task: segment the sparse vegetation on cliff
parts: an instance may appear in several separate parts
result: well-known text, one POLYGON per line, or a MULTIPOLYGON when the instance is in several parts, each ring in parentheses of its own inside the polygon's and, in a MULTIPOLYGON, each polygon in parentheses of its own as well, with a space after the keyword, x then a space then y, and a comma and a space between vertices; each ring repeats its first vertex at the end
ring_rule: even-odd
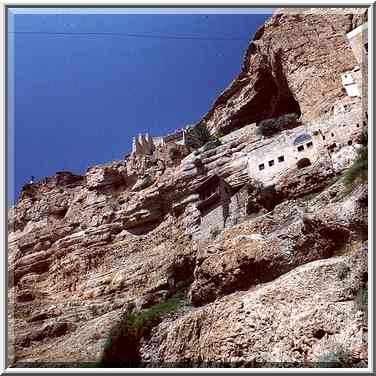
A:
POLYGON ((188 147, 197 149, 202 147, 202 151, 207 151, 221 145, 222 141, 220 140, 220 136, 215 136, 211 135, 206 125, 204 124, 197 124, 199 125, 188 127, 187 138, 186 142, 188 147))
POLYGON ((361 133, 360 100, 344 97, 340 76, 352 63, 345 27, 357 25, 354 17, 331 15, 328 20, 319 13, 305 21, 306 15, 276 18, 260 30, 246 57, 242 74, 215 104, 213 110, 198 123, 164 137, 154 137, 156 150, 90 169, 81 178, 59 173, 60 178, 32 184, 10 215, 9 260, 9 301, 15 301, 11 324, 14 329, 15 359, 27 365, 36 359, 44 367, 48 361, 84 362, 82 367, 265 367, 347 367, 367 364, 368 253, 363 246, 368 234, 368 186, 343 185, 347 167, 358 157, 348 173, 357 185, 361 176, 367 176, 367 132, 361 133), (292 159, 295 141, 303 131, 318 137, 306 138, 296 160, 292 159), (305 36, 314 33, 318 25, 321 45, 306 43, 305 36), (274 43, 281 30, 295 45, 274 43), (302 122, 293 114, 262 120, 296 110, 302 105, 302 122), (327 141, 323 143, 317 125, 328 125, 327 141), (327 142, 337 148, 328 158, 327 142), (302 62, 300 71, 294 75, 297 60, 302 62), (331 64, 321 64, 324 52, 331 64), (197 204, 209 197, 206 208, 197 204), (314 64, 320 74, 310 75, 314 64), (345 53, 336 65, 338 51, 345 53), (256 130, 268 138, 255 137, 256 130))
POLYGON ((139 351, 140 342, 141 338, 148 335, 153 327, 159 324, 161 320, 164 316, 177 310, 182 305, 183 301, 181 294, 177 294, 164 302, 157 304, 148 309, 137 313, 129 312, 124 313, 117 324, 112 328, 106 341, 102 357, 100 363, 100 367, 135 367, 141 362, 139 351))
POLYGON ((175 160, 177 160, 180 156, 181 158, 181 155, 178 149, 179 148, 173 147, 170 150, 169 148, 168 154, 170 159, 174 161, 175 160))
POLYGON ((368 131, 366 128, 359 136, 359 137, 355 140, 359 143, 365 146, 369 145, 368 144, 368 131))
POLYGON ((206 125, 202 124, 199 124, 195 126, 191 126, 188 130, 188 143, 193 145, 198 143, 202 145, 213 139, 206 125))
POLYGON ((345 353, 342 346, 341 345, 337 345, 337 349, 333 351, 324 354, 320 357, 319 361, 315 364, 316 368, 341 368, 345 366, 345 353))
POLYGON ((269 137, 282 130, 287 128, 292 127, 296 124, 297 115, 294 113, 290 114, 287 114, 278 118, 268 119, 261 121, 257 125, 257 134, 262 136, 269 137))
POLYGON ((215 148, 221 145, 221 141, 218 139, 214 139, 212 140, 207 142, 203 147, 203 151, 207 151, 215 148))
POLYGON ((355 186, 357 182, 362 183, 367 181, 368 169, 368 149, 367 144, 368 140, 368 136, 367 132, 363 132, 361 137, 359 141, 364 145, 365 145, 361 150, 357 158, 349 169, 346 171, 344 179, 345 184, 349 187, 355 186))

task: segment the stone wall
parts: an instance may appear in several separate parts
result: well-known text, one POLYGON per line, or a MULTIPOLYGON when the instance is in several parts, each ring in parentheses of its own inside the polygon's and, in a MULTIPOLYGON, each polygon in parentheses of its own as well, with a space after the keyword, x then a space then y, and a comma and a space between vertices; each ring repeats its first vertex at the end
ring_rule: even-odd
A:
POLYGON ((201 217, 199 229, 199 234, 197 234, 197 238, 202 241, 213 239, 215 234, 220 232, 225 228, 229 228, 235 225, 239 222, 239 219, 247 215, 246 211, 248 195, 248 190, 245 186, 230 197, 226 193, 223 185, 220 185, 221 196, 222 198, 217 204, 209 208, 205 211, 201 212, 201 217))
POLYGON ((156 137, 152 137, 153 142, 156 147, 158 147, 158 146, 163 144, 163 138, 162 136, 158 136, 156 137))
POLYGON ((353 72, 354 79, 361 92, 362 97, 366 99, 363 102, 363 106, 366 112, 368 109, 368 103, 367 99, 368 93, 368 23, 364 23, 348 33, 347 32, 347 37, 350 45, 359 65, 359 66, 354 69, 353 72))
POLYGON ((172 167, 173 166, 178 166, 181 162, 183 158, 189 154, 188 150, 185 145, 183 145, 171 142, 172 143, 165 143, 157 147, 154 156, 156 160, 159 160, 164 162, 166 166, 172 167))
POLYGON ((173 133, 163 137, 163 142, 166 143, 175 142, 179 142, 183 140, 184 136, 185 130, 178 130, 173 133))
POLYGON ((360 68, 356 66, 353 70, 345 72, 341 75, 342 84, 345 90, 347 95, 351 97, 361 97, 362 87, 362 76, 360 72, 360 68))
POLYGON ((347 32, 347 37, 354 54, 359 64, 362 64, 365 57, 368 53, 368 23, 364 23, 348 33, 347 32))
POLYGON ((284 131, 279 135, 269 139, 260 140, 260 146, 249 154, 248 165, 249 176, 254 179, 266 184, 271 184, 278 180, 279 175, 289 169, 297 168, 297 162, 304 158, 308 158, 310 163, 314 164, 323 153, 329 153, 328 147, 333 152, 337 151, 342 147, 347 146, 354 143, 356 138, 367 124, 367 120, 363 112, 362 103, 360 98, 347 98, 333 106, 332 115, 328 115, 314 122, 304 124, 292 130, 288 130, 284 131), (296 140, 306 134, 305 141, 297 142, 296 140))
POLYGON ((155 150, 155 146, 152 136, 151 138, 149 134, 143 135, 145 134, 139 134, 137 138, 135 137, 133 138, 132 147, 132 154, 133 156, 138 155, 152 155, 155 150))
POLYGON ((225 221, 224 220, 224 208, 222 203, 218 202, 215 206, 202 213, 201 221, 200 226, 200 240, 203 241, 213 239, 216 232, 221 232, 224 228, 225 221))
POLYGON ((229 228, 235 225, 239 222, 240 218, 247 216, 247 209, 248 191, 247 187, 243 187, 231 197, 229 205, 229 214, 225 222, 225 228, 229 228))

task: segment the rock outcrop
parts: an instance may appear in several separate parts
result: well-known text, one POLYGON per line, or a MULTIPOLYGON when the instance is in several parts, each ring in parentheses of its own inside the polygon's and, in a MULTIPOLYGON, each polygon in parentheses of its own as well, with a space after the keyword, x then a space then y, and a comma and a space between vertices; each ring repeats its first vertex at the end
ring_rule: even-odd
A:
POLYGON ((345 97, 341 85, 341 74, 352 69, 357 63, 348 41, 346 34, 360 24, 365 10, 352 8, 334 9, 290 9, 281 9, 268 20, 255 34, 246 52, 241 73, 216 100, 211 109, 200 122, 207 125, 212 133, 224 132, 228 133, 249 124, 288 113, 300 113, 307 122, 332 111, 333 105, 337 99, 345 97))
MULTIPOLYGON (((306 120, 317 119, 343 98, 339 74, 356 64, 346 41, 346 33, 358 25, 361 19, 360 11, 350 10, 343 12, 305 10, 297 14, 279 11, 257 32, 247 51, 242 73, 219 98, 202 121, 214 133, 229 133, 193 151, 184 145, 157 147, 158 154, 142 155, 90 168, 81 176, 65 172, 25 186, 17 203, 8 213, 9 325, 12 361, 18 366, 69 366, 99 362, 113 327, 125 313, 146 320, 149 312, 170 299, 183 299, 180 308, 157 319, 149 331, 139 338, 132 351, 137 352, 138 366, 290 366, 303 367, 318 363, 355 367, 367 367, 367 287, 368 186, 363 181, 350 187, 345 184, 343 174, 357 156, 361 146, 342 145, 334 152, 319 153, 315 163, 278 170, 273 184, 265 184, 250 175, 250 157, 271 144, 274 136, 262 137, 250 123, 291 112, 301 113, 306 120), (209 225, 213 227, 208 238, 198 237, 209 225), (212 212, 205 209, 204 202, 214 203, 212 212), (214 227, 219 215, 222 228, 214 227)), ((269 165, 277 164, 279 150, 269 165)))
POLYGON ((359 305, 357 297, 365 287, 364 282, 367 271, 367 251, 361 247, 355 256, 345 256, 316 261, 297 268, 272 282, 260 285, 255 289, 234 293, 204 307, 184 315, 180 318, 162 324, 155 330, 149 343, 144 348, 146 358, 151 355, 150 350, 158 351, 153 354, 154 361, 166 365, 202 367, 208 366, 215 367, 231 366, 246 367, 307 367, 318 366, 325 367, 365 367, 367 357, 367 329, 364 318, 365 313, 359 305))
POLYGON ((271 281, 277 277, 303 264, 316 260, 333 257, 337 253, 341 253, 352 241, 362 239, 366 225, 366 216, 361 203, 365 192, 362 188, 353 196, 338 204, 334 197, 321 209, 307 205, 303 198, 295 201, 286 201, 275 207, 273 211, 235 226, 223 232, 222 239, 201 247, 198 252, 193 284, 190 291, 190 301, 195 305, 201 305, 227 294, 271 281))

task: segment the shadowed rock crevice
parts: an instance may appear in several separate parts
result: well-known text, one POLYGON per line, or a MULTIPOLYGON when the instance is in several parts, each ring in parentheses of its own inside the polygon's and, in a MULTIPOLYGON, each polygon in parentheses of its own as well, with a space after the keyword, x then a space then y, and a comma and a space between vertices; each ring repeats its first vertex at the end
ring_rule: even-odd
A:
POLYGON ((220 132, 228 133, 242 125, 270 118, 279 114, 294 112, 310 120, 329 110, 339 97, 343 96, 340 80, 341 73, 352 69, 357 63, 348 43, 346 32, 361 24, 363 18, 360 12, 355 14, 334 14, 329 11, 312 12, 301 10, 307 14, 274 14, 256 33, 246 52, 241 73, 218 98, 209 111, 200 122, 207 125, 212 134, 220 132), (312 75, 312 67, 316 68, 312 75), (262 96, 259 88, 263 88, 262 96))

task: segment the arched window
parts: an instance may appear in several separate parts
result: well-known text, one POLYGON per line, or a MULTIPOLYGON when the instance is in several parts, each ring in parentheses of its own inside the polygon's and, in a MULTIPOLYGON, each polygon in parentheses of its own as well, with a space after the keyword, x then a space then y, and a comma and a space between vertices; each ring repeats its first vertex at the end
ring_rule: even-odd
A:
POLYGON ((312 138, 309 134, 305 133, 304 133, 300 135, 294 140, 293 145, 295 146, 303 143, 312 139, 312 138))

